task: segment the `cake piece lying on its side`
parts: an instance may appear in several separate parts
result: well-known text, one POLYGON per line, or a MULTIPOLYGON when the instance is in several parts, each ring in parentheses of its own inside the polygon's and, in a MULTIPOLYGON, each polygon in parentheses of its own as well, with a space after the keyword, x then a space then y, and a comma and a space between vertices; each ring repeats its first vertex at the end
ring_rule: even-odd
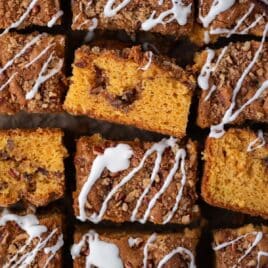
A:
POLYGON ((195 267, 195 253, 200 235, 199 230, 195 229, 192 230, 186 229, 181 233, 167 233, 163 234, 139 232, 113 232, 109 231, 97 233, 95 230, 84 230, 81 228, 75 232, 74 244, 71 249, 72 257, 74 261, 74 268, 79 268, 83 267, 88 268, 92 266, 97 267, 112 267, 121 268, 126 267, 130 268, 139 267, 173 267, 171 268, 195 267))
POLYGON ((107 30, 124 30, 131 33, 138 31, 149 31, 163 34, 164 35, 171 35, 177 38, 183 36, 187 36, 192 31, 194 18, 194 0, 180 0, 176 1, 172 0, 166 0, 161 3, 157 0, 147 1, 138 0, 134 1, 132 0, 122 1, 121 5, 112 0, 88 1, 82 0, 72 1, 73 19, 72 30, 92 30, 96 28, 107 30))
POLYGON ((218 139, 210 138, 206 140, 204 155, 205 164, 202 185, 202 195, 206 202, 212 205, 236 211, 264 217, 268 219, 268 193, 267 189, 268 179, 268 167, 267 162, 268 154, 267 135, 260 130, 256 134, 252 131, 243 129, 231 129, 226 132, 224 136, 218 139))
POLYGON ((215 4, 215 1, 207 0, 199 0, 199 13, 198 22, 195 26, 193 37, 193 41, 198 45, 217 41, 219 37, 224 37, 228 38, 233 35, 254 35, 259 37, 262 36, 265 26, 268 22, 268 6, 260 0, 256 1, 247 0, 239 1, 230 1, 222 0, 215 4))
POLYGON ((136 47, 120 49, 102 49, 99 47, 91 47, 84 46, 76 51, 72 81, 64 106, 67 111, 75 115, 87 115, 94 118, 101 119, 117 123, 131 125, 144 129, 178 137, 185 136, 191 99, 195 86, 195 82, 193 77, 174 64, 170 60, 155 55, 151 52, 142 52, 140 47, 136 47))
POLYGON ((65 40, 64 36, 59 35, 53 36, 45 33, 41 34, 36 33, 23 35, 15 33, 11 33, 0 36, 0 50, 5 52, 0 54, 0 113, 5 114, 13 114, 19 111, 23 110, 36 113, 43 112, 62 112, 63 98, 65 94, 67 86, 67 80, 63 71, 64 65, 64 52, 65 40))
POLYGON ((196 57, 196 63, 195 67, 200 73, 198 79, 198 85, 202 90, 199 102, 197 124, 203 128, 211 127, 210 137, 221 137, 224 133, 224 126, 227 124, 241 124, 248 120, 256 122, 268 123, 268 74, 267 70, 268 48, 268 44, 265 40, 265 34, 261 43, 254 41, 242 43, 232 43, 221 49, 217 50, 207 49, 196 57))
POLYGON ((183 224, 188 224, 194 220, 199 216, 199 208, 196 204, 197 195, 196 192, 196 185, 197 177, 196 173, 197 163, 197 146, 195 142, 189 141, 186 145, 181 147, 174 138, 164 139, 157 143, 141 142, 136 140, 131 142, 119 142, 104 140, 98 135, 90 137, 82 137, 77 144, 77 150, 75 158, 77 188, 74 194, 74 208, 76 217, 83 221, 87 220, 97 223, 103 220, 109 220, 113 222, 120 222, 139 221, 140 223, 151 222, 158 224, 174 223, 183 224))
POLYGON ((0 207, 7 207, 20 201, 24 201, 36 206, 43 206, 55 200, 63 197, 65 188, 64 164, 63 160, 67 156, 67 152, 62 143, 62 138, 63 134, 60 130, 54 129, 18 130, 4 130, 0 131, 0 207))
POLYGON ((5 31, 4 33, 8 32, 11 29, 20 29, 35 25, 40 26, 44 26, 51 27, 55 25, 61 23, 61 17, 63 13, 60 9, 60 0, 49 0, 51 1, 43 0, 22 0, 18 1, 10 0, 0 0, 0 18, 1 16, 0 25, 0 29, 4 29, 5 31))
POLYGON ((22 214, 24 215, 15 214, 5 209, 0 216, 0 267, 45 267, 49 268, 56 267, 61 267, 62 263, 62 248, 64 243, 63 236, 63 222, 62 215, 54 212, 52 213, 38 216, 31 214, 22 214))
POLYGON ((257 267, 259 268, 268 266, 268 228, 263 226, 261 227, 255 227, 252 225, 248 225, 237 229, 221 229, 214 232, 214 239, 213 248, 216 254, 216 268, 224 268, 235 267, 239 268, 250 267, 257 267))

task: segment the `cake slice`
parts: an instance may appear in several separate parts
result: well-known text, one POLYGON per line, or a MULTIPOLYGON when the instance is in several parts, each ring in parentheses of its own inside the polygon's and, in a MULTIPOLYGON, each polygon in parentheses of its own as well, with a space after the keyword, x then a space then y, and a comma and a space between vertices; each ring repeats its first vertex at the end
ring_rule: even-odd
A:
POLYGON ((45 267, 49 268, 62 266, 62 248, 64 243, 63 238, 63 223, 62 216, 58 213, 53 212, 49 214, 39 215, 39 216, 32 214, 16 214, 6 210, 1 213, 0 220, 0 267, 45 267))
POLYGON ((121 222, 138 221, 141 223, 152 222, 158 224, 176 223, 183 224, 188 224, 199 216, 199 209, 196 203, 197 196, 196 191, 196 185, 197 177, 196 173, 197 163, 197 146, 195 142, 190 141, 185 145, 179 145, 175 139, 171 138, 163 140, 157 143, 141 142, 139 141, 119 142, 104 140, 98 135, 88 137, 82 137, 77 144, 77 150, 75 158, 76 176, 76 182, 77 186, 74 195, 74 209, 76 217, 83 221, 87 220, 97 223, 103 220, 108 220, 114 222, 121 222))
POLYGON ((159 0, 145 1, 140 0, 134 1, 130 1, 128 0, 118 3, 114 0, 110 1, 103 0, 99 1, 91 1, 77 0, 72 2, 73 19, 72 30, 92 30, 95 28, 107 30, 124 30, 129 33, 133 33, 137 31, 147 31, 159 33, 166 35, 171 35, 177 38, 183 36, 189 35, 192 30, 194 18, 194 0, 175 1, 173 0, 157 1, 159 0))
POLYGON ((195 267, 195 262, 196 248, 200 234, 199 230, 195 229, 191 230, 187 229, 180 233, 167 233, 163 234, 139 232, 131 232, 133 231, 123 232, 103 231, 99 232, 78 228, 75 233, 74 244, 71 249, 72 257, 74 261, 74 268, 87 267, 100 267, 121 268, 126 267, 130 268, 139 267, 170 267, 174 268, 195 267))
POLYGON ((73 67, 73 76, 71 80, 71 85, 64 104, 65 109, 70 113, 76 115, 86 115, 98 119, 103 119, 112 122, 129 125, 133 125, 139 128, 179 137, 185 136, 191 99, 195 86, 195 82, 192 76, 174 64, 170 60, 159 57, 150 52, 142 52, 140 47, 136 47, 119 49, 106 49, 98 47, 92 47, 84 46, 76 51, 73 67))
POLYGON ((62 112, 63 98, 65 94, 67 86, 67 81, 63 70, 64 66, 64 55, 65 37, 60 35, 53 36, 45 33, 21 34, 11 33, 0 36, 0 50, 5 52, 0 54, 0 114, 13 114, 22 110, 29 112, 39 113, 52 112, 62 112))
POLYGON ((199 101, 198 115, 197 122, 200 127, 205 128, 211 127, 210 137, 219 137, 223 135, 225 125, 230 124, 236 125, 244 123, 247 121, 268 123, 268 74, 267 70, 268 44, 265 39, 268 29, 268 23, 263 37, 262 42, 253 41, 241 43, 231 43, 227 46, 221 49, 216 50, 208 49, 197 55, 195 67, 199 74, 198 80, 198 84, 201 89, 201 95, 199 101))
POLYGON ((0 29, 4 29, 6 34, 10 29, 20 29, 35 25, 40 26, 46 26, 51 27, 56 24, 61 24, 61 16, 63 15, 63 11, 60 10, 60 0, 49 0, 51 1, 43 0, 21 0, 17 1, 11 0, 0 0, 0 18, 1 16, 0 25, 0 29))
POLYGON ((260 130, 256 133, 252 131, 244 129, 231 129, 226 132, 224 136, 218 139, 212 138, 208 138, 206 141, 204 156, 205 163, 202 184, 202 195, 205 201, 211 205, 249 214, 268 218, 268 193, 267 189, 268 181, 268 169, 267 162, 268 154, 267 135, 260 130))
POLYGON ((222 0, 217 2, 209 0, 200 0, 198 9, 199 9, 198 24, 195 25, 193 40, 196 44, 200 45, 206 43, 212 43, 218 40, 219 37, 224 37, 228 38, 234 35, 243 35, 262 36, 265 26, 268 22, 268 6, 262 0, 254 1, 249 0, 237 1, 226 1, 222 0))
POLYGON ((268 264, 268 228, 264 226, 260 227, 255 227, 252 225, 248 225, 237 229, 221 229, 214 232, 214 239, 213 248, 215 252, 216 256, 216 268, 224 268, 235 267, 239 268, 250 267, 266 267, 268 264))
POLYGON ((67 156, 67 152, 62 143, 63 132, 59 130, 55 129, 18 130, 4 130, 0 131, 0 207, 8 207, 20 201, 24 201, 35 206, 43 206, 55 200, 63 197, 65 188, 64 164, 62 160, 67 156))

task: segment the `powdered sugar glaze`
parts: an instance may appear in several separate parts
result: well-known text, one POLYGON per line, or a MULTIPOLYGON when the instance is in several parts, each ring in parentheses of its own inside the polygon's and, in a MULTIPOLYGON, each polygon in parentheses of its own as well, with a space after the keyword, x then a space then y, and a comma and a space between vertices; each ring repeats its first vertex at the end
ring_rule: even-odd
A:
POLYGON ((176 199, 173 207, 169 213, 164 217, 163 224, 170 222, 178 208, 183 195, 183 191, 187 180, 185 165, 186 153, 185 149, 177 148, 176 139, 171 137, 154 144, 151 148, 147 150, 137 166, 132 169, 117 185, 113 187, 104 199, 101 206, 100 211, 88 216, 86 212, 86 206, 87 198, 93 186, 101 177, 102 172, 106 168, 111 171, 114 172, 125 170, 129 167, 130 159, 133 154, 132 148, 128 145, 124 144, 119 144, 115 147, 107 148, 102 155, 100 155, 94 160, 88 177, 80 192, 78 199, 79 207, 79 216, 76 217, 82 221, 90 220, 95 223, 97 223, 101 221, 108 207, 109 202, 120 188, 129 182, 143 168, 146 161, 151 155, 156 153, 156 157, 149 184, 144 189, 138 199, 130 217, 130 222, 138 221, 141 223, 146 223, 157 201, 165 192, 171 183, 177 170, 179 169, 182 175, 181 181, 181 185, 177 193, 176 199), (145 197, 149 192, 155 181, 158 173, 159 172, 163 154, 168 147, 176 151, 175 156, 175 161, 166 178, 164 183, 157 193, 156 192, 150 201, 146 210, 142 218, 138 218, 137 215, 145 197))

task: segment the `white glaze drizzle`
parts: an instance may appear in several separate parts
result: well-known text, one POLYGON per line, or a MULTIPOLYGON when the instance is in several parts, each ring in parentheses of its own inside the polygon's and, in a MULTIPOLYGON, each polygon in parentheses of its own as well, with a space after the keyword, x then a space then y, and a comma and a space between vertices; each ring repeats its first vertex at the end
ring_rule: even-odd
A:
MULTIPOLYGON (((83 235, 79 242, 75 244, 71 247, 71 251, 72 259, 74 260, 78 257, 80 257, 81 251, 83 247, 88 245, 89 249, 89 253, 86 257, 86 263, 85 267, 90 268, 92 264, 99 268, 119 268, 123 267, 123 263, 119 256, 120 256, 119 248, 114 243, 108 243, 104 241, 99 239, 99 235, 93 230, 90 230, 89 232, 83 235)), ((190 258, 189 268, 196 268, 194 255, 192 253, 189 249, 179 246, 171 251, 162 258, 158 263, 157 268, 163 267, 174 255, 179 254, 187 254, 190 258)), ((149 249, 150 245, 154 243, 157 239, 157 233, 152 233, 147 240, 143 248, 143 268, 147 268, 147 265, 149 253, 149 249)), ((136 245, 138 238, 129 237, 128 240, 129 247, 132 248, 136 245)))
POLYGON ((139 67, 139 69, 144 71, 148 70, 152 62, 153 56, 153 52, 152 51, 148 51, 148 61, 143 67, 139 67))
POLYGON ((148 42, 144 42, 142 45, 143 50, 148 51, 151 49, 157 54, 160 54, 159 50, 157 48, 154 44, 148 42))
MULTIPOLYGON (((95 183, 100 177, 105 168, 112 172, 117 172, 122 171, 128 168, 130 163, 130 159, 133 154, 133 152, 130 146, 125 144, 119 144, 115 147, 107 148, 102 155, 97 156, 92 165, 91 171, 86 182, 83 186, 81 190, 78 198, 80 215, 77 218, 84 222, 87 218, 85 210, 85 206, 88 194, 95 183)), ((90 220, 94 220, 97 216, 90 216, 90 220)))
POLYGON ((0 92, 6 88, 14 78, 17 74, 17 72, 16 72, 14 73, 10 76, 10 77, 5 83, 1 85, 0 90, 0 92))
MULTIPOLYGON (((183 254, 183 253, 187 254, 190 258, 190 263, 188 267, 191 268, 196 268, 194 255, 192 253, 190 250, 183 247, 177 247, 163 257, 159 262, 157 266, 157 268, 161 268, 162 267, 175 255, 179 253, 179 254, 183 254)), ((157 233, 153 233, 148 239, 145 244, 143 251, 143 268, 147 268, 148 254, 149 250, 149 246, 156 241, 157 237, 157 233)))
POLYGON ((59 18, 62 16, 63 16, 64 12, 61 10, 59 10, 51 19, 47 24, 48 27, 50 28, 54 26, 59 18))
MULTIPOLYGON (((113 167, 113 165, 119 162, 124 166, 119 167, 125 169, 117 169, 115 170, 120 171, 128 168, 129 164, 129 159, 132 155, 132 151, 130 147, 126 147, 122 150, 117 152, 117 147, 109 148, 105 150, 103 155, 100 155, 94 160, 91 171, 87 180, 83 186, 78 198, 79 206, 79 216, 76 217, 84 222, 87 219, 95 223, 100 222, 107 209, 108 203, 117 191, 135 176, 136 173, 142 169, 147 158, 151 155, 156 152, 157 156, 155 162, 151 176, 149 185, 144 190, 138 200, 134 209, 131 214, 130 221, 137 221, 136 216, 144 198, 149 191, 158 173, 162 159, 162 155, 168 147, 173 148, 176 144, 176 139, 171 137, 154 144, 151 148, 146 151, 138 166, 136 167, 121 180, 108 194, 102 204, 98 214, 96 212, 89 216, 86 215, 85 206, 88 194, 97 180, 99 179, 105 167, 109 169, 113 167), (120 158, 122 160, 114 162, 114 160, 120 158), (109 167, 105 165, 108 161, 109 167)), ((181 160, 180 168, 182 173, 181 186, 178 192, 175 203, 171 211, 168 213, 164 223, 169 222, 178 208, 179 203, 182 197, 183 191, 186 181, 185 162, 186 152, 184 149, 180 149, 176 154, 175 163, 168 175, 164 184, 159 191, 150 202, 149 206, 143 218, 139 220, 141 223, 145 223, 149 216, 151 210, 160 196, 161 196, 168 187, 172 180, 178 168, 179 161, 181 160)))
POLYGON ((260 265, 260 261, 262 256, 268 257, 268 252, 263 251, 259 251, 257 257, 257 267, 255 268, 261 268, 260 265))
POLYGON ((83 236, 79 243, 73 245, 71 249, 71 254, 73 259, 79 257, 81 252, 82 247, 87 243, 89 247, 89 254, 86 258, 86 268, 90 268, 93 265, 99 268, 122 268, 124 267, 121 259, 119 255, 119 249, 115 244, 106 242, 99 239, 99 235, 95 231, 91 230, 83 236))
POLYGON ((40 53, 28 63, 23 67, 26 68, 27 68, 34 64, 36 62, 46 54, 49 50, 51 48, 56 45, 54 44, 56 43, 49 43, 49 44, 45 49, 40 52, 42 53, 40 53))
MULTIPOLYGON (((176 139, 172 138, 172 137, 168 139, 163 139, 163 140, 159 142, 154 144, 150 149, 146 151, 139 165, 135 168, 126 176, 122 179, 120 183, 113 188, 107 196, 103 203, 99 213, 98 216, 95 212, 92 216, 91 214, 90 220, 95 223, 98 223, 102 218, 107 209, 107 205, 109 201, 116 192, 124 185, 133 178, 136 173, 143 168, 143 166, 146 160, 149 156, 155 152, 157 152, 158 156, 156 159, 152 177, 151 176, 151 181, 154 181, 155 177, 157 174, 157 169, 159 169, 160 162, 158 161, 161 161, 161 157, 158 152, 163 152, 163 148, 167 149, 166 148, 175 146, 176 139)), ((132 214, 130 220, 134 222, 132 214)))
MULTIPOLYGON (((83 6, 80 6, 80 11, 73 19, 73 24, 75 24, 79 18, 83 13, 83 6)), ((86 5, 85 11, 87 11, 90 6, 91 6, 92 2, 92 0, 90 0, 86 5)))
POLYGON ((260 0, 267 5, 268 5, 268 0, 260 0))
POLYGON ((146 268, 147 267, 148 255, 149 247, 151 243, 152 245, 153 241, 154 243, 157 237, 156 233, 153 233, 148 239, 145 244, 143 251, 143 268, 146 268))
POLYGON ((232 100, 230 107, 227 109, 220 123, 216 125, 212 125, 211 127, 209 136, 215 138, 220 138, 225 133, 224 128, 225 125, 235 120, 244 109, 253 102, 258 99, 261 95, 268 87, 268 80, 267 80, 262 84, 260 88, 258 88, 254 95, 238 109, 235 112, 233 111, 235 107, 236 103, 236 98, 241 88, 242 84, 246 77, 253 67, 258 59, 259 56, 263 48, 268 29, 268 24, 266 24, 261 43, 256 52, 253 58, 253 59, 249 64, 239 79, 233 91, 232 100))
POLYGON ((54 257, 57 251, 58 251, 62 248, 64 244, 63 235, 61 234, 58 238, 58 239, 55 245, 50 247, 46 247, 44 250, 45 254, 51 254, 47 259, 45 264, 44 267, 45 268, 47 267, 50 262, 54 257))
POLYGON ((49 79, 55 75, 62 69, 63 65, 63 59, 59 59, 59 60, 56 67, 52 69, 46 74, 45 73, 48 69, 49 65, 53 59, 55 52, 53 51, 50 55, 49 57, 43 65, 38 75, 38 77, 36 81, 31 90, 27 92, 26 97, 25 95, 26 100, 30 100, 33 99, 36 94, 37 93, 40 86, 49 79))
POLYGON ((187 24, 187 20, 188 16, 191 12, 192 4, 187 5, 186 7, 181 0, 172 0, 172 8, 168 10, 162 12, 159 16, 155 17, 156 13, 156 11, 154 11, 148 19, 142 23, 141 28, 142 30, 147 31, 151 30, 154 27, 159 24, 160 24, 164 25, 173 21, 176 20, 178 24, 182 26, 187 24))
POLYGON ((14 22, 1 33, 0 36, 1 36, 7 33, 12 29, 19 27, 27 17, 31 11, 38 1, 39 0, 32 0, 30 4, 29 5, 26 10, 18 20, 14 22))
MULTIPOLYGON (((228 48, 228 46, 227 46, 223 48, 215 64, 213 66, 212 62, 215 56, 215 51, 209 48, 206 49, 208 55, 207 56, 206 62, 202 68, 199 76, 198 77, 198 83, 199 87, 203 90, 208 90, 209 88, 209 80, 212 73, 216 71, 218 66, 225 54, 228 48)), ((211 91, 214 85, 213 84, 210 90, 211 91)), ((211 93, 208 94, 211 95, 211 93)), ((215 90, 214 88, 213 91, 215 90)))
POLYGON ((210 76, 213 71, 213 69, 212 62, 215 56, 215 51, 211 49, 208 48, 206 49, 207 53, 207 58, 205 63, 202 68, 199 76, 198 77, 198 84, 200 88, 204 90, 208 90, 209 86, 209 80, 210 76))
MULTIPOLYGON (((262 239, 263 237, 263 233, 261 232, 250 232, 252 233, 247 233, 236 238, 236 239, 226 242, 225 242, 214 247, 213 248, 214 251, 217 251, 232 245, 236 243, 242 239, 243 239, 249 236, 250 235, 255 235, 255 238, 251 245, 247 248, 244 254, 238 259, 237 264, 241 262, 257 245, 262 239)), ((233 268, 234 268, 238 265, 234 265, 233 268)))
POLYGON ((161 268, 175 255, 179 253, 180 254, 187 254, 190 258, 190 264, 187 266, 190 268, 196 268, 194 257, 194 256, 191 251, 183 247, 177 247, 168 254, 163 257, 160 261, 157 266, 157 268, 161 268))
MULTIPOLYGON (((202 15, 200 11, 199 14, 199 18, 205 28, 207 28, 216 17, 221 13, 227 10, 234 5, 236 1, 234 0, 213 0, 211 7, 207 15, 203 16, 202 15)), ((201 6, 203 3, 203 1, 201 1, 201 6)))
POLYGON ((128 240, 128 244, 130 248, 132 248, 136 246, 139 241, 139 238, 137 238, 129 237, 128 240))
POLYGON ((36 43, 43 35, 44 34, 39 34, 33 38, 27 43, 26 44, 19 52, 2 67, 0 69, 0 74, 1 74, 7 69, 11 66, 12 66, 16 59, 17 59, 26 53, 26 51, 36 43))
POLYGON ((128 5, 131 1, 132 0, 123 0, 120 4, 119 3, 117 7, 113 8, 114 3, 115 5, 116 0, 108 0, 105 6, 104 7, 104 16, 107 17, 112 17, 116 15, 119 11, 128 5))
POLYGON ((262 130, 258 130, 258 137, 256 139, 249 143, 248 147, 247 148, 247 152, 251 152, 262 147, 266 144, 264 137, 263 131, 262 130), (256 145, 257 144, 259 145, 256 145))
POLYGON ((252 23, 245 28, 240 31, 238 31, 239 28, 243 23, 249 16, 251 14, 255 7, 256 6, 252 3, 250 6, 249 10, 239 19, 233 29, 222 28, 218 28, 214 29, 212 27, 209 31, 210 34, 215 35, 222 34, 226 34, 227 39, 228 38, 232 35, 234 34, 243 35, 248 33, 250 29, 254 28, 261 20, 265 15, 265 13, 262 13, 264 14, 258 16, 252 23))
MULTIPOLYGON (((43 249, 49 241, 55 234, 57 231, 57 229, 52 230, 43 240, 41 237, 44 233, 48 231, 46 226, 40 225, 38 220, 35 215, 29 214, 30 215, 21 216, 14 214, 10 213, 9 211, 5 209, 2 214, 0 218, 0 226, 6 226, 7 222, 12 221, 16 223, 22 230, 26 232, 29 237, 28 238, 24 246, 18 249, 17 253, 6 263, 3 266, 3 268, 14 267, 22 267, 20 268, 28 267, 35 259, 38 253, 43 249), (25 252, 31 244, 35 238, 38 238, 38 242, 36 246, 29 252, 25 252)), ((63 242, 59 245, 57 240, 55 247, 50 247, 55 250, 48 252, 51 253, 47 261, 47 264, 53 259, 57 251, 63 246, 63 242)))
MULTIPOLYGON (((152 173, 150 178, 150 182, 144 190, 140 197, 139 198, 133 211, 130 219, 132 221, 136 221, 136 216, 144 198, 149 191, 152 186, 159 171, 161 162, 162 162, 162 156, 165 150, 170 147, 171 148, 175 147, 176 141, 175 139, 172 139, 167 142, 165 141, 167 140, 162 140, 160 143, 154 144, 155 145, 151 148, 152 150, 149 155, 156 150, 157 154, 155 162, 152 173)), ((141 219, 140 222, 142 223, 146 222, 146 220, 141 219)), ((146 213, 145 213, 146 215, 148 214, 146 213)), ((146 157, 146 152, 145 155, 146 157)), ((142 158, 145 159, 147 158, 142 158)))
MULTIPOLYGON (((28 49, 36 43, 41 37, 45 35, 46 34, 42 34, 35 37, 22 48, 15 56, 4 65, 4 67, 0 68, 0 74, 4 72, 7 68, 11 67, 17 58, 21 57, 27 50, 28 49)), ((54 46, 56 44, 50 42, 46 48, 40 52, 37 56, 24 66, 23 65, 23 69, 26 68, 28 68, 36 62, 41 58, 48 52, 50 48, 54 46)), ((1 91, 6 88, 6 86, 10 84, 10 83, 18 73, 19 72, 14 72, 10 77, 2 86, 1 84, 0 91, 1 91)))

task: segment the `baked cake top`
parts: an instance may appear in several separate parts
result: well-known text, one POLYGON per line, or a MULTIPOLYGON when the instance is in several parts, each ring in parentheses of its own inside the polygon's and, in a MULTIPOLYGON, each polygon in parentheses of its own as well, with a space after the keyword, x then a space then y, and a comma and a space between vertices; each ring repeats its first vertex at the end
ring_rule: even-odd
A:
POLYGON ((208 49, 196 58, 196 66, 200 73, 198 79, 198 84, 202 91, 199 103, 198 116, 198 123, 202 128, 211 127, 210 137, 221 137, 224 133, 224 126, 227 124, 239 124, 248 120, 260 122, 268 122, 268 44, 265 40, 268 30, 268 23, 263 33, 262 42, 250 41, 243 43, 231 43, 225 47, 218 50, 208 49))
POLYGON ((0 25, 0 29, 4 29, 4 31, 1 35, 6 33, 12 29, 23 28, 34 25, 51 27, 61 22, 60 19, 64 12, 60 10, 60 0, 49 0, 51 1, 43 0, 0 0, 0 18, 1 16, 0 25))
POLYGON ((108 0, 91 1, 83 0, 73 1, 73 23, 72 28, 78 30, 93 30, 94 28, 111 29, 117 30, 122 29, 128 32, 132 32, 140 30, 147 31, 157 32, 168 35, 173 35, 177 37, 183 35, 188 35, 192 29, 193 23, 193 15, 194 5, 192 0, 170 0, 166 1, 160 0, 145 1, 141 0, 126 0, 122 1, 108 0))

